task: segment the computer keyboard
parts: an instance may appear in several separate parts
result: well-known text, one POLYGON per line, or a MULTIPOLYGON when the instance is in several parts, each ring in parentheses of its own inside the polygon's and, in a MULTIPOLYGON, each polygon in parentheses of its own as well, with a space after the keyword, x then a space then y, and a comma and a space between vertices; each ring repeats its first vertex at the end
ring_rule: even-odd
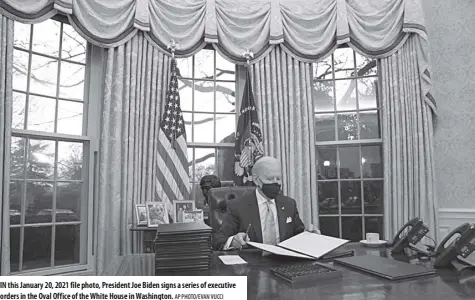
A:
POLYGON ((321 280, 325 279, 338 277, 341 276, 341 271, 326 265, 316 262, 311 264, 305 264, 289 265, 275 268, 271 268, 271 272, 275 275, 291 283, 296 283, 313 282, 317 280, 321 280))

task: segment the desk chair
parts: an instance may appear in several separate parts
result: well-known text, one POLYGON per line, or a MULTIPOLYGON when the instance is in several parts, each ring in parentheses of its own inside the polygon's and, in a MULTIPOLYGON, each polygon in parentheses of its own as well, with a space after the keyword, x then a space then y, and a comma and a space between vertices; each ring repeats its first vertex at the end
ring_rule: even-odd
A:
POLYGON ((214 188, 209 191, 209 224, 212 229, 214 235, 219 229, 227 213, 227 202, 234 199, 242 197, 244 194, 255 191, 255 187, 249 186, 251 187, 230 187, 214 188))

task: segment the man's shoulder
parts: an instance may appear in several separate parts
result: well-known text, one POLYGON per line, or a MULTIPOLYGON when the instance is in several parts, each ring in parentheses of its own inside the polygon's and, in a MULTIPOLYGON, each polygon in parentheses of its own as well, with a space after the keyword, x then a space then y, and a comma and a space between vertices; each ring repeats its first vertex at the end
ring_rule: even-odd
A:
POLYGON ((281 195, 278 195, 280 201, 281 201, 285 203, 295 205, 296 203, 295 199, 292 198, 283 194, 279 194, 281 195))

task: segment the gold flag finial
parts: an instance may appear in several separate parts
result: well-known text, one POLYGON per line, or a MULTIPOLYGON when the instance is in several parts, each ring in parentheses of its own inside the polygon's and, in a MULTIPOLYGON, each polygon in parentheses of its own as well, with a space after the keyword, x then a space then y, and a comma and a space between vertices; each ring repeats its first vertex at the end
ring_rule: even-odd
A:
POLYGON ((170 50, 172 54, 172 58, 175 58, 175 52, 178 47, 178 43, 176 42, 174 41, 176 40, 171 39, 169 44, 168 44, 167 48, 170 49, 170 50))
POLYGON ((248 49, 243 53, 243 57, 246 59, 248 66, 250 62, 250 59, 254 57, 254 56, 253 52, 248 49))

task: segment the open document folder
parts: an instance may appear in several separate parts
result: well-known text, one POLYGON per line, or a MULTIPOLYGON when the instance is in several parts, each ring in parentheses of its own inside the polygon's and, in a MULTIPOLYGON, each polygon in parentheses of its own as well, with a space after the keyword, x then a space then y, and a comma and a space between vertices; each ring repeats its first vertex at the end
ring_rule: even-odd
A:
POLYGON ((248 242, 247 244, 254 247, 273 254, 287 256, 311 259, 317 260, 326 254, 349 242, 350 241, 305 231, 299 234, 276 245, 271 245, 254 242, 248 242))

